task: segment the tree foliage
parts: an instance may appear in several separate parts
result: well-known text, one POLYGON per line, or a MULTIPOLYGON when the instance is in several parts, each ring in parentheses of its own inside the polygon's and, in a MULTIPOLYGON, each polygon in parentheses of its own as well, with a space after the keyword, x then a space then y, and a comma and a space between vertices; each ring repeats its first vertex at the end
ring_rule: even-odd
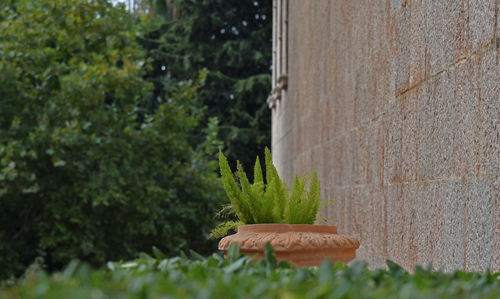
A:
POLYGON ((142 78, 150 65, 143 50, 135 38, 140 35, 139 19, 103 0, 16 0, 15 5, 3 6, 0 17, 0 141, 0 277, 19 273, 38 256, 42 257, 50 269, 59 268, 75 257, 98 265, 109 259, 116 260, 130 258, 138 251, 150 251, 154 244, 168 254, 174 254, 185 248, 207 249, 206 231, 212 226, 212 216, 218 197, 214 163, 207 162, 205 154, 215 150, 217 121, 213 119, 200 148, 203 152, 194 152, 188 143, 186 132, 198 125, 192 103, 199 80, 177 84, 171 83, 167 100, 162 100, 153 113, 144 107, 156 97, 152 84, 142 78))
MULTIPOLYGON (((215 116, 220 120, 220 137, 223 141, 225 153, 231 161, 240 160, 244 166, 251 166, 254 158, 264 152, 264 147, 270 145, 270 111, 266 104, 266 99, 271 87, 271 78, 270 74, 271 58, 272 9, 270 0, 241 1, 237 0, 174 0, 166 1, 176 10, 173 18, 163 0, 155 0, 153 6, 159 14, 165 16, 165 23, 151 30, 144 40, 144 45, 154 60, 154 69, 148 73, 148 78, 159 78, 167 76, 181 80, 196 77, 200 70, 206 70, 207 74, 206 82, 196 95, 200 107, 205 107, 204 118, 215 116)), ((194 133, 190 139, 193 145, 199 143, 203 137, 194 133)), ((155 95, 162 92, 162 86, 158 82, 155 89, 155 95)))

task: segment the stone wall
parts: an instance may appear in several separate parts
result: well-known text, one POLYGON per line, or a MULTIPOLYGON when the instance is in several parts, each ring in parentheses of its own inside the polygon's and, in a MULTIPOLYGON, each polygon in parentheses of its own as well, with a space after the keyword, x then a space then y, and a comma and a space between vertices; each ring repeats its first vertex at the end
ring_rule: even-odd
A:
POLYGON ((356 236, 362 244, 357 256, 368 261, 373 267, 383 266, 387 257, 409 269, 416 264, 428 265, 446 270, 459 269, 472 271, 488 269, 500 271, 500 56, 500 22, 498 14, 499 0, 363 0, 288 0, 288 89, 273 109, 272 149, 277 168, 290 184, 294 175, 317 171, 321 179, 323 200, 329 200, 328 206, 319 216, 328 217, 329 223, 337 225, 340 232, 356 236))

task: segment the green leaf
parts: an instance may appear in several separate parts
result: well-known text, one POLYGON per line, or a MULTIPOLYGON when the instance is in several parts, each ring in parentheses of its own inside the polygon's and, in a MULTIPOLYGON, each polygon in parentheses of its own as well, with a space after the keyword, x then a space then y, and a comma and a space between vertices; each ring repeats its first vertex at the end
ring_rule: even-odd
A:
POLYGON ((267 261, 267 265, 272 269, 274 269, 277 267, 277 263, 273 247, 272 246, 268 241, 265 245, 264 249, 265 259, 267 261))
POLYGON ((167 258, 167 256, 159 249, 155 246, 153 246, 152 249, 154 255, 156 259, 160 259, 161 260, 167 258))
POLYGON ((202 261, 205 259, 203 256, 193 250, 189 250, 190 254, 192 258, 192 259, 202 261))
POLYGON ((319 282, 324 284, 331 283, 334 279, 335 272, 334 271, 332 262, 330 260, 326 259, 321 264, 319 268, 319 282))
POLYGON ((232 263, 237 260, 240 256, 239 248, 238 243, 234 242, 233 242, 229 247, 227 251, 227 261, 228 259, 229 263, 232 263))
POLYGON ((241 269, 244 265, 246 261, 246 259, 245 257, 241 257, 233 262, 231 262, 228 266, 224 268, 224 273, 229 274, 241 269))

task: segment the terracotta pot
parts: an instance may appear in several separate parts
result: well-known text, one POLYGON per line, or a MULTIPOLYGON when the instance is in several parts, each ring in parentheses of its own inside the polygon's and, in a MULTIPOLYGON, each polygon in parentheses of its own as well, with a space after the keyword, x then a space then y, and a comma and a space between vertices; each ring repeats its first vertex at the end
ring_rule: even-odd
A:
POLYGON ((355 258, 355 251, 360 245, 358 240, 350 236, 337 234, 337 230, 335 226, 324 225, 282 224, 253 224, 240 226, 236 234, 224 237, 219 243, 218 248, 226 253, 230 245, 235 242, 238 243, 241 253, 250 256, 264 257, 264 246, 268 242, 273 246, 277 259, 287 261, 296 266, 300 267, 320 265, 324 259, 329 259, 333 262, 339 261, 345 264, 355 258))

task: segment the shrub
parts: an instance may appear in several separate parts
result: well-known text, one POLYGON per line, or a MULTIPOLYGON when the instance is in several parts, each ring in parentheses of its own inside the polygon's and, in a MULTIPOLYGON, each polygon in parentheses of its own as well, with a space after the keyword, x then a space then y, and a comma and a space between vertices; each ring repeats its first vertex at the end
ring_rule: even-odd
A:
MULTIPOLYGON (((140 28, 139 20, 104 0, 18 0, 12 5, 3 7, 0 17, 0 140, 0 276, 17 275, 38 256, 43 258, 49 270, 58 269, 75 256, 97 266, 108 260, 130 259, 139 251, 150 251, 154 244, 168 254, 175 254, 186 248, 198 248, 202 251, 211 251, 213 244, 206 242, 207 229, 212 225, 212 212, 216 204, 219 192, 213 162, 206 162, 204 153, 194 153, 186 139, 186 131, 197 124, 190 107, 190 100, 196 90, 196 84, 178 85, 168 100, 152 114, 141 109, 141 103, 151 98, 151 85, 141 77, 148 65, 144 52, 135 40, 140 28)), ((216 125, 210 128, 208 144, 213 141, 216 125)))
POLYGON ((49 276, 43 273, 37 273, 11 288, 0 290, 0 297, 11 298, 194 298, 381 298, 498 298, 500 294, 500 273, 465 273, 461 271, 450 273, 434 272, 417 266, 411 275, 393 262, 388 262, 388 269, 370 270, 365 263, 359 261, 349 266, 324 262, 320 267, 304 268, 295 268, 283 262, 277 263, 271 249, 267 250, 265 259, 256 264, 247 257, 239 256, 235 247, 230 250, 227 260, 216 254, 208 258, 201 258, 195 253, 191 259, 177 257, 168 259, 160 256, 155 258, 145 255, 134 261, 123 263, 109 263, 107 269, 93 270, 86 266, 73 261, 63 272, 49 276))

